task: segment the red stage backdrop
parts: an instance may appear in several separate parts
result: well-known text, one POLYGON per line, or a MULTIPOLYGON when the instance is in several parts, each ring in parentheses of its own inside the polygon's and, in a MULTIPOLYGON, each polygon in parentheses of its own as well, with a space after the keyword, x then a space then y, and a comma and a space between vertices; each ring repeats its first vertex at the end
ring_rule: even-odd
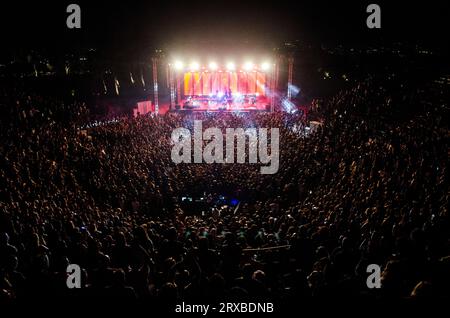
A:
POLYGON ((200 96, 226 92, 231 89, 231 93, 239 93, 245 95, 253 95, 266 96, 266 74, 261 72, 244 72, 240 71, 232 72, 225 72, 221 71, 213 72, 204 71, 200 72, 188 72, 184 73, 184 96, 190 96, 195 95, 200 96))

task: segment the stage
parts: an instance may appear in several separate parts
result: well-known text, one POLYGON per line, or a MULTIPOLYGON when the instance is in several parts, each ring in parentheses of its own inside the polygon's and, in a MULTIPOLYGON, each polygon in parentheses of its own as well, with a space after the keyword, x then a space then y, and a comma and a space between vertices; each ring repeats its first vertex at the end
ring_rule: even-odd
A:
POLYGON ((168 70, 169 78, 168 85, 170 89, 170 111, 209 111, 213 112, 220 111, 237 112, 260 111, 273 111, 274 97, 275 93, 273 76, 274 66, 268 61, 262 61, 259 65, 248 60, 238 64, 231 61, 219 63, 210 60, 209 64, 193 61, 186 67, 180 59, 169 64, 168 70))

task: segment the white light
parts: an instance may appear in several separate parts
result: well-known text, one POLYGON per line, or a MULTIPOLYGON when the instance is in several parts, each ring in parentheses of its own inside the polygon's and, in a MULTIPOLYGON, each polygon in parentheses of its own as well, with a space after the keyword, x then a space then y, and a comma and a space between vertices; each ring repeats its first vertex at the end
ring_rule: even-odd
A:
POLYGON ((228 71, 233 71, 235 68, 235 64, 232 62, 227 63, 227 67, 226 65, 228 71))
POLYGON ((197 71, 199 68, 199 63, 195 62, 192 62, 190 65, 190 70, 193 71, 197 71))
POLYGON ((209 67, 209 69, 214 71, 217 70, 218 66, 216 62, 210 62, 209 67))
POLYGON ((252 70, 254 66, 252 62, 249 61, 245 63, 243 67, 245 69, 243 70, 250 71, 252 70))
POLYGON ((296 111, 294 103, 293 103, 286 98, 282 100, 282 105, 284 109, 287 113, 295 113, 296 111))
POLYGON ((180 70, 183 69, 183 62, 179 60, 177 60, 176 62, 175 60, 174 66, 176 70, 180 70))
POLYGON ((261 66, 261 69, 264 71, 266 71, 270 69, 270 63, 268 62, 263 62, 261 66))

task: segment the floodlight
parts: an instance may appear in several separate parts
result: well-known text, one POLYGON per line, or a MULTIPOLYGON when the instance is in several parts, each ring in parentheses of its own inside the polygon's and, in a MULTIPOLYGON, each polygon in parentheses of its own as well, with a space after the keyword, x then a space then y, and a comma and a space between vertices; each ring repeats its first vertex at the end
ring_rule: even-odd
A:
POLYGON ((218 66, 216 62, 210 62, 209 67, 210 70, 214 71, 218 69, 218 66))
POLYGON ((176 62, 175 60, 174 66, 176 70, 182 70, 183 68, 183 62, 179 60, 177 60, 176 62))
POLYGON ((228 71, 233 71, 235 68, 235 64, 232 62, 228 62, 226 66, 228 71))
POLYGON ((243 70, 250 71, 251 71, 254 67, 253 63, 250 61, 249 61, 245 63, 243 67, 245 69, 243 70))
POLYGON ((261 66, 261 69, 264 71, 268 71, 270 68, 270 63, 268 62, 263 62, 261 66))
POLYGON ((193 71, 197 71, 199 68, 200 67, 198 62, 192 62, 190 65, 190 69, 193 73, 193 71))

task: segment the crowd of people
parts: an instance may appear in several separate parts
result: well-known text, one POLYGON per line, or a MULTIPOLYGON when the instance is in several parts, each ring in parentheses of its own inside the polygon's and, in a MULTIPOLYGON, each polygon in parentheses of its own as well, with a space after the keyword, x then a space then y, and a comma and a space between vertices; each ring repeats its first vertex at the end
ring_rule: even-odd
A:
POLYGON ((80 129, 88 119, 89 108, 83 103, 66 103, 32 96, 1 98, 0 180, 0 302, 15 303, 37 300, 88 299, 98 301, 130 300, 144 303, 173 306, 182 301, 213 303, 227 299, 254 301, 301 302, 322 298, 383 299, 450 298, 450 223, 448 209, 448 130, 439 94, 426 90, 384 86, 368 80, 328 100, 318 108, 323 124, 315 132, 307 133, 308 123, 298 115, 280 111, 272 113, 169 113, 164 115, 122 119, 87 129, 80 129), (192 128, 194 118, 203 120, 203 127, 280 127, 280 169, 275 175, 261 175, 255 164, 174 164, 171 159, 171 132, 178 127, 192 128), (68 289, 66 285, 68 264, 78 264, 82 270, 82 289, 68 289), (369 289, 366 283, 368 264, 378 264, 381 269, 381 289, 369 289), (191 214, 183 210, 180 197, 205 197, 208 204, 191 214), (234 197, 240 202, 237 206, 215 203, 218 196, 234 197), (428 107, 416 113, 413 106, 428 107))

